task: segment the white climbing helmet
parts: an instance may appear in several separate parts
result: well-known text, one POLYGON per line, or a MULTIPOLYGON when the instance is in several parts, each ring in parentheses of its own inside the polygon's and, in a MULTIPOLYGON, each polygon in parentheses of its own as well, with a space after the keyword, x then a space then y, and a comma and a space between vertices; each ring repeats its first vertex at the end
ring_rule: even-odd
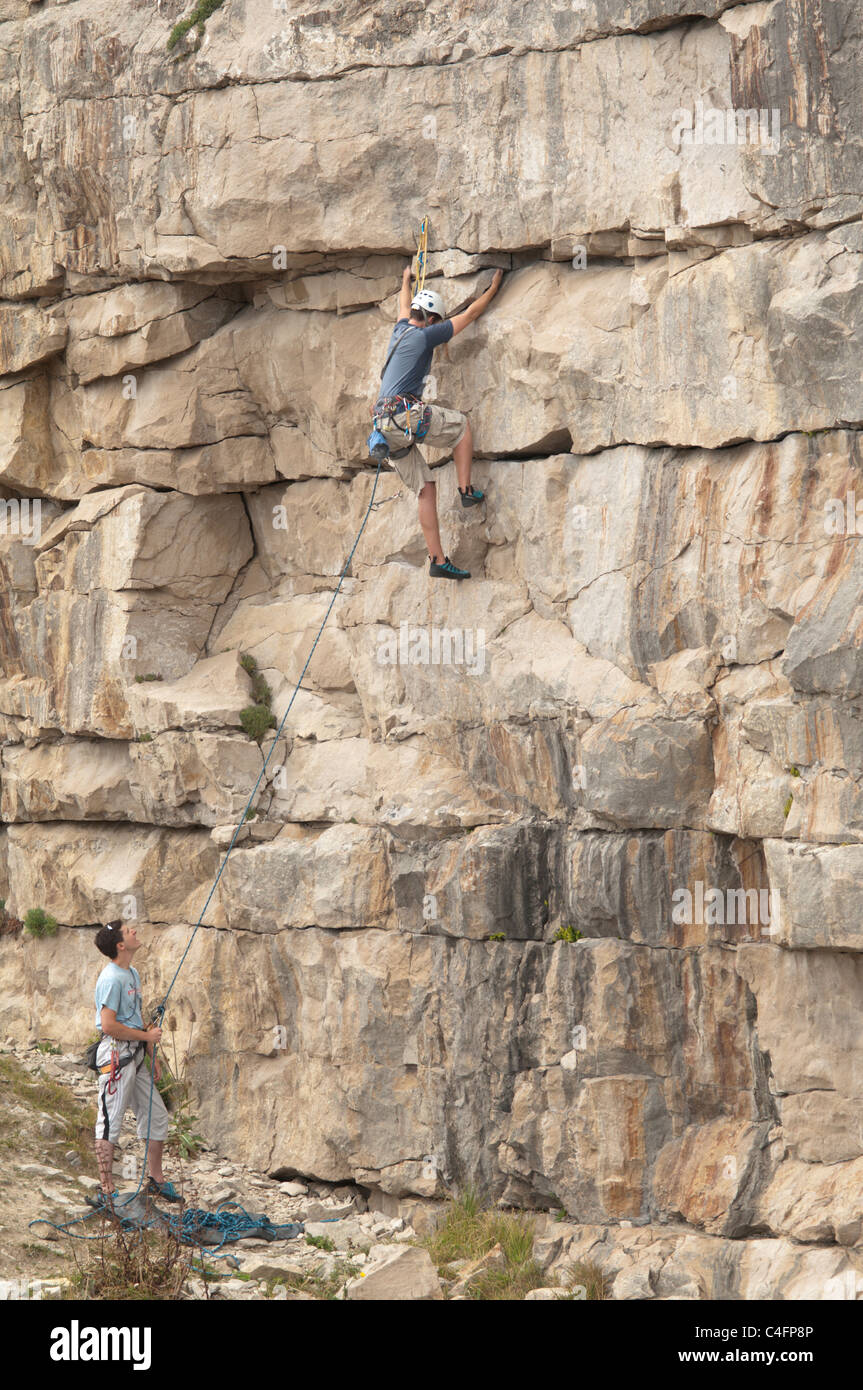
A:
POLYGON ((411 301, 411 309, 419 309, 423 314, 432 313, 437 315, 442 319, 446 317, 443 301, 437 293, 426 288, 418 292, 411 301))

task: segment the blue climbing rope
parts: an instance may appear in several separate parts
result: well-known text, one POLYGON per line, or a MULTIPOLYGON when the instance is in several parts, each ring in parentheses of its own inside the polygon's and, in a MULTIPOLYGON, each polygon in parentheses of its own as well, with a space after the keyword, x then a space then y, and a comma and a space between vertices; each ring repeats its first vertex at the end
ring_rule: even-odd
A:
MULTIPOLYGON (((253 788, 191 935, 161 1003, 152 1010, 151 1027, 158 1021, 161 1026, 168 1000, 235 844, 274 750, 334 605, 372 510, 383 461, 379 458, 369 503, 325 614, 265 759, 260 773, 253 788)), ((145 1150, 140 1179, 134 1191, 115 1205, 115 1209, 126 1206, 137 1197, 147 1172, 147 1161, 149 1148, 153 1093, 155 1084, 155 1061, 159 1045, 154 1043, 150 1069, 151 1078, 149 1091, 145 1150)), ((32 1221, 29 1225, 46 1224, 58 1230, 68 1231, 68 1227, 91 1218, 91 1213, 59 1225, 46 1220, 32 1221)), ((85 1239, 97 1239, 101 1237, 75 1237, 85 1239)), ((198 1211, 191 1214, 201 1217, 202 1213, 198 1211)))
MULTIPOLYGON (((182 1243, 195 1246, 212 1259, 230 1258, 230 1252, 222 1248, 247 1236, 257 1235, 266 1240, 280 1240, 293 1239, 305 1229, 302 1222, 273 1223, 263 1214, 250 1214, 238 1203, 227 1201, 218 1205, 214 1210, 186 1208, 180 1214, 152 1208, 145 1217, 118 1217, 121 1228, 129 1234, 139 1229, 164 1228, 182 1243), (201 1231, 208 1231, 210 1239, 201 1239, 201 1231), (235 1211, 227 1211, 225 1207, 234 1207, 235 1211)), ((30 1226, 43 1224, 70 1235, 69 1226, 93 1219, 105 1207, 98 1207, 86 1215, 65 1223, 55 1223, 43 1218, 30 1222, 30 1226)), ((75 1239, 94 1241, 104 1239, 104 1233, 93 1235, 74 1235, 75 1239)))

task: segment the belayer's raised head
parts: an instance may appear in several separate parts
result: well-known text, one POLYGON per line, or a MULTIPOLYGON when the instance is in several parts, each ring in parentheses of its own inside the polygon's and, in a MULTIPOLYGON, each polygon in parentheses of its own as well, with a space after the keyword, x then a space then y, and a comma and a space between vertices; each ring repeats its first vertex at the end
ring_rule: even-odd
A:
POLYGON ((118 918, 104 926, 96 933, 95 942, 98 949, 122 968, 127 969, 132 957, 143 944, 138 940, 136 929, 118 918))

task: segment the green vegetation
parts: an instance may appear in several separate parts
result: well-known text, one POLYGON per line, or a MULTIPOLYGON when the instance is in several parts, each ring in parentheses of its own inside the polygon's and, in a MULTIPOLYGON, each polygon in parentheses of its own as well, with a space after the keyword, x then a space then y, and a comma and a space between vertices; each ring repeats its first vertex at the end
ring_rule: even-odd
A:
POLYGON ((37 1111, 50 1113, 63 1131, 55 1140, 39 1140, 47 1148, 49 1160, 57 1166, 67 1166, 62 1154, 73 1150, 84 1165, 90 1167, 94 1165, 93 1135, 96 1113, 94 1104, 82 1104, 63 1086, 45 1077, 32 1075, 22 1067, 13 1055, 0 1055, 0 1125, 5 1134, 7 1127, 14 1143, 15 1122, 8 1118, 13 1099, 18 1100, 37 1111))
POLYGON ((327 1252, 331 1252, 335 1250, 335 1245, 332 1239, 327 1236, 315 1236, 305 1235, 305 1243, 327 1252))
POLYGON ((276 721, 274 716, 267 706, 256 704, 244 708, 240 713, 240 720, 244 731, 250 738, 259 743, 268 729, 275 726, 276 721))
POLYGON ((194 1129, 198 1122, 198 1117, 190 1111, 188 1101, 184 1099, 178 1103, 171 1117, 167 1146, 176 1150, 181 1159, 193 1158, 200 1152, 205 1142, 203 1137, 194 1129))
POLYGON ((487 938, 488 941, 506 941, 505 933, 491 933, 487 938))
POLYGON ((56 919, 41 908, 31 908, 24 915, 24 929, 30 935, 37 938, 52 937, 56 936, 58 932, 58 924, 56 919))
POLYGON ((783 812, 784 818, 787 818, 793 803, 793 795, 790 793, 785 803, 783 812))
POLYGON ((221 6, 224 0, 199 0, 191 14, 173 26, 167 41, 167 49, 170 53, 191 28, 196 26, 198 33, 198 42, 195 47, 198 48, 203 38, 206 20, 221 6))
POLYGON ((608 1285, 605 1274, 597 1264, 590 1262, 577 1262, 566 1271, 559 1298, 563 1301, 605 1301, 608 1297, 608 1285))
POLYGON ((41 1042, 36 1044, 36 1049, 44 1054, 55 1055, 62 1055, 62 1048, 49 1042, 41 1042))
POLYGON ((260 743, 267 730, 276 725, 276 720, 271 708, 272 691, 258 668, 256 659, 248 653, 240 656, 240 662, 246 672, 252 676, 252 695, 254 703, 240 711, 241 724, 248 737, 260 743))
POLYGON ((553 940, 558 941, 565 941, 573 943, 583 939, 583 933, 579 930, 573 928, 571 924, 559 927, 554 935, 553 940))
POLYGON ((168 1015, 163 1024, 163 1034, 160 1078, 157 1083, 158 1090, 171 1114, 171 1119, 167 1143, 181 1159, 194 1158, 206 1144, 203 1136, 197 1132, 198 1116, 192 1112, 192 1098, 184 1075, 188 1061, 196 1018, 193 1014, 190 1020, 189 1036, 183 1056, 178 1058, 177 1043, 177 1023, 174 1015, 168 1015), (169 1038, 172 1051, 172 1064, 168 1066, 166 1052, 169 1038))
POLYGON ((450 1268, 456 1260, 477 1260, 499 1245, 505 1258, 503 1267, 480 1272, 469 1284, 467 1292, 470 1299, 488 1301, 505 1301, 522 1300, 531 1289, 543 1286, 548 1281, 533 1258, 534 1226, 532 1218, 526 1214, 505 1212, 482 1203, 475 1189, 468 1187, 449 1202, 443 1220, 434 1233, 422 1242, 443 1278, 459 1275, 450 1268))
POLYGON ((799 769, 795 766, 793 764, 789 770, 791 776, 799 778, 801 775, 799 769))
POLYGON ((348 1280, 358 1277, 362 1272, 361 1268, 348 1260, 337 1260, 328 1272, 322 1265, 312 1271, 275 1277, 266 1284, 266 1298, 271 1299, 277 1297, 277 1291, 280 1285, 292 1292, 305 1292, 317 1299, 335 1300, 348 1280))
POLYGON ((139 683, 155 681, 162 681, 163 679, 162 675, 151 673, 144 675, 136 675, 134 679, 136 683, 139 683))
POLYGON ((102 1218, 100 1237, 78 1249, 83 1243, 72 1240, 71 1244, 77 1270, 71 1276, 71 1288, 67 1296, 71 1300, 90 1299, 132 1301, 145 1300, 170 1301, 177 1298, 192 1271, 193 1248, 182 1244, 176 1231, 166 1228, 125 1230, 118 1219, 102 1218))

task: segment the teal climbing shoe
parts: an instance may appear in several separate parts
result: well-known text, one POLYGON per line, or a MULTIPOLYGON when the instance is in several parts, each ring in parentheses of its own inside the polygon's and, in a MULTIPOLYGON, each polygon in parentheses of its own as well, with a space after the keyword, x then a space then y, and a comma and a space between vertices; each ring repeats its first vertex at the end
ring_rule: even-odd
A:
POLYGON ((160 1197, 169 1202, 184 1202, 183 1197, 177 1193, 172 1183, 167 1181, 160 1184, 150 1175, 148 1182, 147 1191, 147 1195, 160 1197))
POLYGON ((473 487, 473 485, 470 485, 465 489, 458 488, 463 508, 468 508, 477 505, 485 500, 485 493, 473 487))
POLYGON ((459 569, 450 562, 449 557, 445 557, 443 563, 438 563, 437 558, 432 556, 429 572, 431 577, 445 577, 451 579, 464 579, 470 577, 470 572, 459 569))

